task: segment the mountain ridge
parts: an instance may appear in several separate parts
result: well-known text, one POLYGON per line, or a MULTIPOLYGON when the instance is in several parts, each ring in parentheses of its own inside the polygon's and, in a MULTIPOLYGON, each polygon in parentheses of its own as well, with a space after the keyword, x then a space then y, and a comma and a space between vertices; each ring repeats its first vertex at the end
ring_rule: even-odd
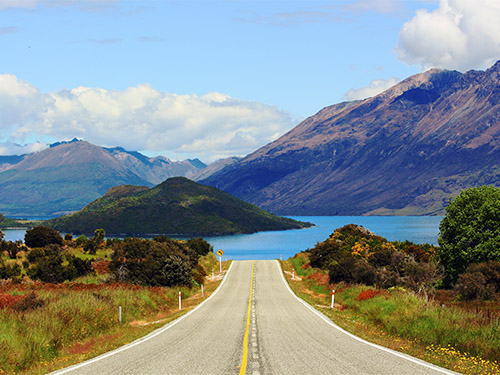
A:
POLYGON ((466 73, 434 69, 408 78, 377 96, 360 101, 340 103, 323 109, 305 120, 283 136, 200 182, 217 187, 276 214, 289 215, 437 214, 441 214, 450 196, 456 195, 461 189, 482 183, 499 184, 500 112, 500 61, 485 71, 470 71, 466 73))

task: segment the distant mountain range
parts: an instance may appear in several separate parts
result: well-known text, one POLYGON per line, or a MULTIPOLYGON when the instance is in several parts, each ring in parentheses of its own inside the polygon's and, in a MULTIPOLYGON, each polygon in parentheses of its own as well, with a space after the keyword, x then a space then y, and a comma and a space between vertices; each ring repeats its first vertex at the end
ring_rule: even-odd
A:
POLYGON ((128 185, 111 188, 106 195, 93 202, 77 213, 50 220, 45 224, 64 232, 92 234, 95 229, 103 228, 107 234, 122 235, 151 235, 158 234, 181 235, 214 235, 258 232, 256 231, 295 229, 311 226, 311 224, 275 216, 255 206, 237 199, 229 194, 212 187, 198 184, 186 178, 176 176, 150 189, 146 187, 128 185))
POLYGON ((359 101, 341 103, 323 109, 315 115, 308 118, 282 137, 199 182, 212 185, 276 214, 288 215, 425 215, 442 214, 450 198, 465 188, 486 184, 500 186, 500 61, 486 71, 470 71, 464 74, 456 71, 432 70, 412 76, 377 96, 359 101))
MULTIPOLYGON (((87 204, 104 195, 109 188, 124 184, 150 186, 156 185, 170 177, 183 176, 195 179, 197 174, 204 170, 207 166, 198 159, 175 162, 161 156, 150 158, 138 152, 131 152, 119 147, 113 148, 104 148, 77 139, 67 142, 53 143, 49 149, 24 155, 0 156, 0 212, 10 217, 56 216, 80 210, 87 204)), ((215 171, 223 166, 214 165, 210 170, 215 171)))

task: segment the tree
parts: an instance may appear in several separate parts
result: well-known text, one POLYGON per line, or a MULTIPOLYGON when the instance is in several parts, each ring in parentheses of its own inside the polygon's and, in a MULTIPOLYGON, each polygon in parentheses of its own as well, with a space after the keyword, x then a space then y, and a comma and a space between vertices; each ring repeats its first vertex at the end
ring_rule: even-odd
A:
POLYGON ((491 260, 500 260, 500 189, 492 186, 483 186, 465 190, 460 193, 456 199, 452 200, 446 208, 446 214, 439 226, 440 231, 438 256, 445 272, 443 283, 446 288, 455 284, 460 274, 464 273, 468 266, 473 263, 485 262, 491 260))
POLYGON ((96 229, 94 232, 94 236, 88 241, 85 243, 84 247, 84 251, 89 253, 92 254, 96 254, 97 250, 102 243, 104 242, 105 234, 105 230, 103 229, 96 229))
POLYGON ((37 226, 32 229, 28 230, 25 235, 25 245, 31 248, 44 247, 53 244, 61 246, 63 245, 63 239, 59 232, 52 228, 44 226, 37 226))

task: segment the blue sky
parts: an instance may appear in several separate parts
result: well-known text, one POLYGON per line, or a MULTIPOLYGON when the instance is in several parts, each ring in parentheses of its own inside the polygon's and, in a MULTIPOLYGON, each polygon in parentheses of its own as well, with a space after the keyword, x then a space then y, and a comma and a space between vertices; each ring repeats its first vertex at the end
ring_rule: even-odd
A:
POLYGON ((153 155, 162 154, 177 160, 196 156, 206 161, 233 155, 244 155, 273 140, 325 106, 374 95, 402 79, 431 67, 464 70, 486 68, 500 57, 500 0, 433 0, 257 1, 212 1, 98 0, 88 1, 0 0, 0 129, 0 155, 43 149, 47 142, 78 137, 103 146, 119 146, 153 155))

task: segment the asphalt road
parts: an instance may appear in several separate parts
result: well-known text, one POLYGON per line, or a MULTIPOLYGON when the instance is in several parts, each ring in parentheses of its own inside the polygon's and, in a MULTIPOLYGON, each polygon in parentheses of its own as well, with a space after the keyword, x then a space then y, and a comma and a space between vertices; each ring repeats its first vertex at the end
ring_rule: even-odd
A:
POLYGON ((255 261, 252 268, 252 261, 234 262, 222 286, 210 300, 184 318, 176 321, 154 332, 142 340, 78 365, 65 369, 54 374, 241 374, 395 374, 449 374, 453 373, 416 359, 367 343, 344 332, 291 293, 284 281, 277 261, 255 261), (240 369, 242 363, 247 365, 240 369))

